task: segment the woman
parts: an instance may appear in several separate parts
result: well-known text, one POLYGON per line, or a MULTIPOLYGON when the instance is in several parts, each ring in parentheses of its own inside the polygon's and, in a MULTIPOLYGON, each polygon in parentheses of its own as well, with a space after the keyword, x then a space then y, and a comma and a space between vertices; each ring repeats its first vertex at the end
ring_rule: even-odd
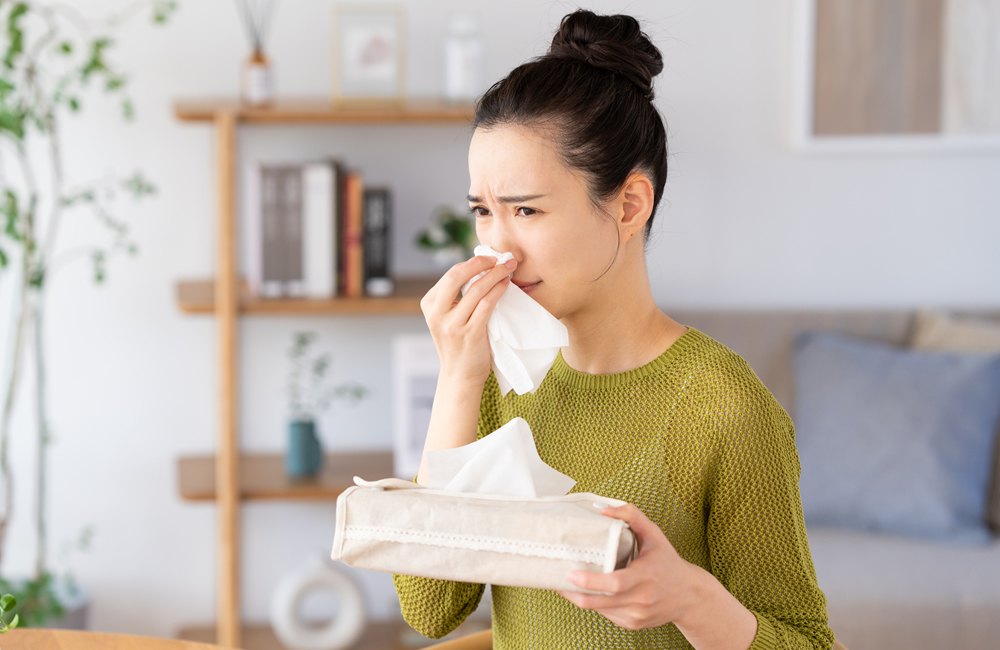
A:
MULTIPOLYGON (((442 362, 418 483, 427 484, 426 451, 467 445, 519 415, 529 422, 542 460, 578 481, 575 488, 635 504, 602 511, 629 524, 639 539, 640 555, 629 567, 607 574, 572 572, 570 582, 601 595, 492 586, 494 642, 497 649, 640 648, 830 648, 833 638, 809 553, 798 490, 799 467, 791 420, 741 358, 703 334, 679 324, 658 309, 651 294, 643 250, 667 179, 666 134, 653 102, 652 80, 662 69, 661 56, 633 18, 578 11, 564 18, 547 55, 516 68, 479 99, 469 156, 471 205, 480 241, 515 258, 501 266, 491 257, 477 257, 452 267, 420 303, 442 362), (491 368, 486 320, 511 281, 567 326, 570 338, 535 394, 502 396, 491 368), (460 287, 484 270, 486 274, 457 302, 460 287)), ((485 586, 395 575, 404 616, 415 629, 436 639, 453 629, 478 605, 485 586)))

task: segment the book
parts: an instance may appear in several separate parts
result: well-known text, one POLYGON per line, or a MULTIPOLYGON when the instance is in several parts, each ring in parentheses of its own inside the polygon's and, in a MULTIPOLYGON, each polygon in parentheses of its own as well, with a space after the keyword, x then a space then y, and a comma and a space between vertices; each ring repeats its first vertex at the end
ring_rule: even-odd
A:
POLYGON ((363 235, 363 178, 360 172, 352 171, 345 174, 343 193, 343 207, 342 240, 343 244, 342 281, 342 294, 346 297, 356 298, 362 296, 364 267, 362 243, 363 235))
POLYGON ((302 297, 304 293, 303 258, 303 177, 301 165, 282 165, 278 169, 280 179, 279 184, 278 210, 281 227, 279 262, 282 268, 283 288, 283 295, 291 297, 302 297))
POLYGON ((258 255, 260 267, 256 293, 263 297, 279 297, 283 294, 285 277, 281 252, 283 237, 280 202, 281 196, 281 175, 278 169, 261 165, 258 169, 260 186, 259 215, 251 215, 251 219, 258 219, 260 234, 258 255))
POLYGON ((302 217, 303 228, 302 235, 303 289, 304 297, 317 299, 330 298, 336 294, 337 266, 337 251, 336 208, 339 195, 337 163, 331 161, 305 164, 302 169, 303 202, 302 217))
POLYGON ((370 188, 364 190, 363 227, 363 263, 364 289, 366 294, 377 296, 391 295, 393 288, 389 266, 390 252, 391 194, 388 188, 370 188))
POLYGON ((261 295, 261 286, 263 282, 262 227, 262 192, 261 165, 255 161, 245 165, 243 188, 243 201, 241 209, 240 233, 242 238, 243 268, 249 291, 254 295, 261 295))

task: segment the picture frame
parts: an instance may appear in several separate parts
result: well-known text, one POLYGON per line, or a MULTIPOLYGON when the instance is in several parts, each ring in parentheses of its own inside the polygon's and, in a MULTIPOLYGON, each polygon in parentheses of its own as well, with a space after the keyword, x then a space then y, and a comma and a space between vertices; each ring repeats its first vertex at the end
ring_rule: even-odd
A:
POLYGON ((411 480, 415 477, 419 470, 424 444, 428 430, 434 396, 440 371, 440 363, 436 347, 430 334, 401 334, 394 337, 392 343, 393 407, 393 455, 394 473, 396 477, 411 480))
MULTIPOLYGON (((792 0, 791 113, 789 123, 789 143, 793 151, 808 154, 911 154, 988 151, 1000 151, 1000 132, 988 130, 976 131, 952 127, 944 114, 939 119, 939 126, 920 132, 890 132, 838 133, 819 124, 816 118, 831 114, 831 107, 819 105, 827 97, 842 97, 846 90, 855 92, 857 88, 834 88, 832 93, 820 91, 828 80, 831 69, 843 79, 859 79, 861 70, 836 69, 845 59, 838 60, 820 34, 832 24, 820 16, 821 4, 830 0, 792 0)), ((963 27, 962 21, 956 22, 955 15, 967 2, 944 2, 938 0, 939 11, 945 12, 944 38, 933 55, 937 69, 937 96, 929 100, 945 106, 953 105, 956 94, 950 80, 954 75, 954 66, 956 34, 953 30, 963 27)), ((921 62, 912 60, 896 60, 908 69, 910 78, 921 62)), ((872 60, 863 72, 884 69, 886 61, 872 60)), ((856 65, 863 60, 852 42, 850 59, 856 65)), ((869 88, 888 88, 885 82, 872 78, 869 88)), ((869 6, 863 0, 857 0, 858 9, 864 10, 869 6)), ((871 22, 854 20, 840 23, 857 25, 871 22)), ((878 99, 868 96, 868 105, 879 104, 878 99)), ((840 2, 838 8, 850 8, 851 2, 840 2)), ((899 52, 897 56, 910 56, 912 52, 899 52)), ((832 114, 836 115, 843 107, 834 107, 832 114)), ((982 27, 974 25, 972 29, 982 31, 982 27)), ((958 38, 964 39, 964 33, 957 33, 958 38)), ((906 4, 905 9, 914 9, 906 4)))
POLYGON ((400 5, 337 5, 333 12, 331 67, 332 102, 336 105, 397 105, 404 102, 406 91, 406 57, 407 45, 405 11, 400 5))

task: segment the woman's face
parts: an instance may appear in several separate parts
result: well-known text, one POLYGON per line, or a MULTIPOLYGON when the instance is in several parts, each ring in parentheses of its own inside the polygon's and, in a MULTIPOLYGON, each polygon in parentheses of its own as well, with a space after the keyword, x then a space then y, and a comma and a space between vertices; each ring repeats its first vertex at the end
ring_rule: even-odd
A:
POLYGON ((499 252, 511 252, 518 263, 511 280, 557 318, 569 316, 593 303, 608 286, 612 274, 602 276, 614 259, 618 243, 617 224, 596 209, 589 198, 583 177, 563 164, 551 140, 540 130, 515 125, 475 131, 470 145, 469 160, 471 182, 468 199, 476 221, 477 234, 481 243, 499 252))

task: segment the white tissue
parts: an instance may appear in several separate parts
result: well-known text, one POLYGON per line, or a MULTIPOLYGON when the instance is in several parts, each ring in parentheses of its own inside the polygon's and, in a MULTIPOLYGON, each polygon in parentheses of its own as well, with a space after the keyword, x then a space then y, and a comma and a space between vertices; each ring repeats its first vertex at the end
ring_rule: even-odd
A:
MULTIPOLYGON (((550 368, 561 347, 569 345, 568 331, 564 325, 518 287, 510 283, 490 316, 487 326, 489 340, 493 356, 493 368, 501 390, 504 396, 513 388, 518 395, 536 391, 550 368)), ((500 253, 486 246, 477 246, 474 251, 475 255, 490 255, 498 258, 498 264, 514 258, 511 253, 500 253)), ((469 281, 463 289, 464 294, 485 272, 469 281)))
POLYGON ((451 491, 530 497, 564 496, 577 482, 549 466, 539 457, 528 422, 518 417, 476 442, 458 448, 427 452, 429 488, 451 491))

